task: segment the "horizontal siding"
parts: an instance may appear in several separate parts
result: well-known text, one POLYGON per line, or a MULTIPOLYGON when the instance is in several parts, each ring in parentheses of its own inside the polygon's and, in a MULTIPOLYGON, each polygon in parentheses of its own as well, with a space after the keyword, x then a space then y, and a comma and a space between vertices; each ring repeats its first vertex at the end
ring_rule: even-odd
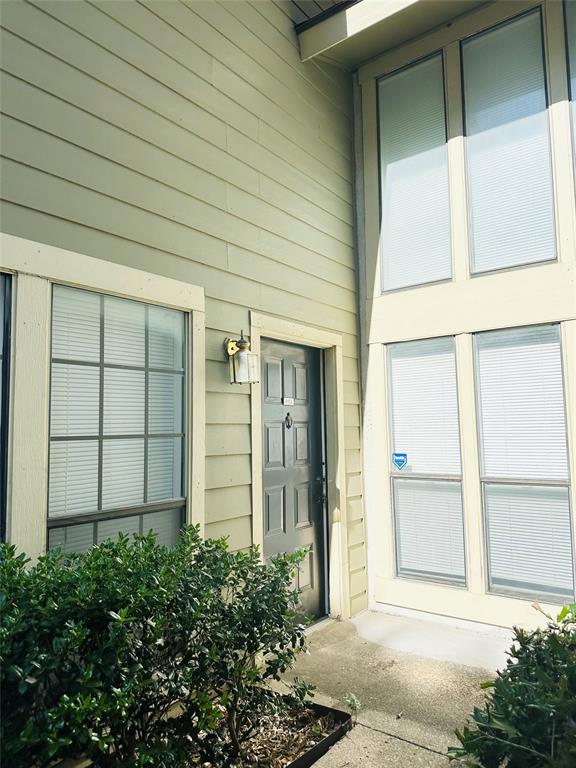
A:
POLYGON ((206 301, 206 533, 213 536, 229 535, 232 548, 247 548, 251 541, 251 407, 249 386, 231 387, 222 347, 224 338, 249 330, 251 309, 339 333, 343 337, 346 459, 348 472, 350 591, 355 610, 366 603, 364 522, 362 502, 359 375, 353 234, 351 90, 348 77, 330 66, 300 62, 293 25, 279 4, 269 1, 220 0, 207 3, 109 0, 102 2, 17 1, 1 4, 2 48, 2 228, 9 233, 204 286, 206 301))

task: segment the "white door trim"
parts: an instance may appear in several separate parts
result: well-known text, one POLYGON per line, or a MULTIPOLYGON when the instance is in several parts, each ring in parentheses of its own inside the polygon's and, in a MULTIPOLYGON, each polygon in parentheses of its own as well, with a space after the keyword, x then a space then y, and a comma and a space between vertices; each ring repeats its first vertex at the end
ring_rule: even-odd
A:
MULTIPOLYGON (((251 350, 261 355, 261 338, 269 338, 324 350, 325 380, 326 397, 325 402, 327 479, 328 496, 329 590, 330 616, 347 618, 351 615, 347 530, 345 450, 344 435, 344 385, 342 337, 338 334, 251 311, 251 350)), ((262 445, 261 383, 254 383, 251 388, 252 541, 263 551, 262 445)))

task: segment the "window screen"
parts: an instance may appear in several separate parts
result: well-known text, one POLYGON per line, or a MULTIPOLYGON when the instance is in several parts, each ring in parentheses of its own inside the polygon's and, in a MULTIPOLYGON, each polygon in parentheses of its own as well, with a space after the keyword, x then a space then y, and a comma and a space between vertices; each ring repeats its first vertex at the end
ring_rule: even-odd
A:
POLYGON ((459 429, 455 354, 453 337, 390 345, 388 349, 391 441, 393 453, 407 454, 406 466, 399 470, 392 464, 393 497, 398 575, 461 584, 465 584, 465 566, 459 429))
POLYGON ((569 496, 569 483, 560 335, 558 326, 534 327, 483 333, 475 337, 477 396, 481 442, 481 468, 483 487, 490 589, 534 597, 552 597, 563 599, 573 593, 573 570, 569 496))
POLYGON ((381 197, 381 258, 383 291, 451 278, 450 218, 443 68, 442 55, 438 54, 382 79, 378 83, 381 197))
POLYGON ((83 550, 121 532, 132 533, 156 530, 162 543, 173 544, 181 524, 184 505, 183 489, 184 389, 184 314, 178 311, 62 286, 53 286, 49 488, 49 545, 71 550, 83 550))
POLYGON ((472 261, 472 272, 480 272, 538 262, 556 258, 553 195, 541 11, 537 10, 462 42, 462 62, 472 261))

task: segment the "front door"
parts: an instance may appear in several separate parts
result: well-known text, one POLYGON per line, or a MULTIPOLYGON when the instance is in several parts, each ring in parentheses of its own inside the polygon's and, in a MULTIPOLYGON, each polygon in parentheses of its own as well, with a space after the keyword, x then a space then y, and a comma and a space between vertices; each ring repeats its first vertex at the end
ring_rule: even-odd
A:
POLYGON ((305 548, 307 553, 297 576, 303 610, 316 618, 326 614, 325 490, 323 456, 321 373, 320 350, 264 339, 261 348, 262 372, 263 479, 264 554, 267 559, 276 554, 305 548))

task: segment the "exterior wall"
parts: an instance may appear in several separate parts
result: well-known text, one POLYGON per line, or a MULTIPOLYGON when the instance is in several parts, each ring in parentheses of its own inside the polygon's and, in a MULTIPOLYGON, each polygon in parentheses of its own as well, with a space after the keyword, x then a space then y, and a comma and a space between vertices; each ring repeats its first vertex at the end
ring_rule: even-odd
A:
POLYGON ((232 548, 245 548, 252 542, 250 387, 229 385, 222 350, 223 337, 250 331, 250 310, 330 331, 342 336, 350 609, 354 613, 367 606, 362 483, 355 269, 353 248, 352 133, 350 81, 346 75, 317 63, 301 64, 292 22, 277 3, 243 0, 203 2, 35 2, 9 1, 2 3, 2 229, 5 233, 199 285, 206 294, 206 535, 229 535, 232 548))
POLYGON ((531 1, 488 5, 362 66, 359 73, 363 115, 362 140, 365 208, 364 241, 366 272, 360 289, 363 305, 363 330, 368 350, 365 365, 364 444, 370 576, 370 606, 389 604, 503 625, 536 623, 537 618, 528 601, 487 593, 472 354, 472 334, 479 331, 553 322, 561 323, 569 453, 572 479, 571 496, 573 539, 576 526, 576 220, 574 165, 561 2, 543 3, 555 202, 558 257, 556 261, 471 277, 469 267, 465 156, 461 103, 459 40, 539 4, 531 1), (385 345, 392 342, 447 336, 455 336, 456 344, 468 580, 467 589, 424 583, 396 577, 392 515, 385 345), (438 284, 381 293, 379 256, 379 200, 376 78, 444 48, 451 205, 452 279, 438 284))

